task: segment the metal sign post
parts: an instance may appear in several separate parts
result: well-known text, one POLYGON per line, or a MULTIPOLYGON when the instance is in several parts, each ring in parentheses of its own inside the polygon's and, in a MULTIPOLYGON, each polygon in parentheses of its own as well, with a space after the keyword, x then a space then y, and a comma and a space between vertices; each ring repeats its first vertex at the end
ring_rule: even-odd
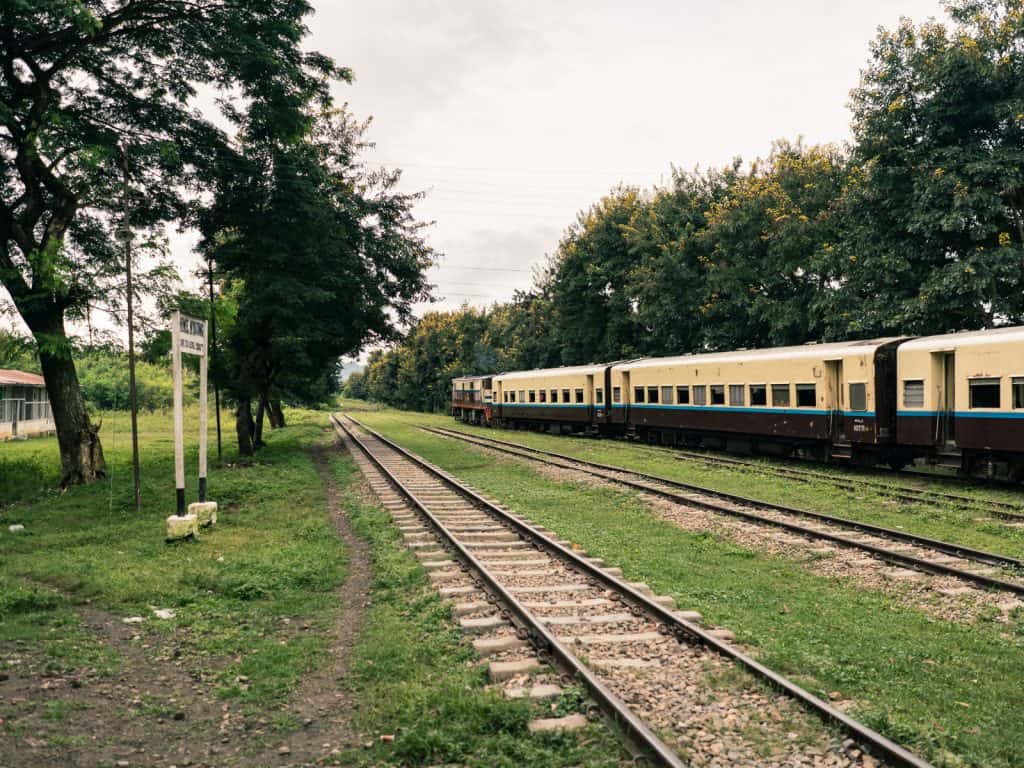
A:
POLYGON ((208 368, 207 343, 207 321, 182 314, 175 310, 171 317, 173 382, 174 392, 175 482, 177 502, 177 515, 185 515, 185 492, 183 408, 182 354, 190 354, 200 357, 200 432, 199 455, 199 483, 200 501, 206 501, 207 483, 207 391, 208 368))

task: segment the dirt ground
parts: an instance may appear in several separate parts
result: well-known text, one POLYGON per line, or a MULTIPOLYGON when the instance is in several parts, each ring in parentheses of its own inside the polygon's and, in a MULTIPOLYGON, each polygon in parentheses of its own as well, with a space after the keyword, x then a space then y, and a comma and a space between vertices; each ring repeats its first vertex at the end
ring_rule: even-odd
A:
MULTIPOLYGON (((313 455, 326 488, 328 507, 339 537, 349 550, 348 578, 337 594, 343 608, 332 631, 330 661, 305 678, 283 708, 247 717, 237 704, 218 698, 216 688, 217 666, 183 659, 177 637, 152 639, 114 615, 91 609, 82 611, 83 622, 121 661, 114 676, 85 673, 51 677, 42 674, 43 662, 28 647, 0 648, 5 655, 20 657, 22 664, 0 674, 0 697, 10 729, 6 734, 0 721, 0 768, 59 766, 65 768, 168 766, 313 766, 353 740, 348 724, 352 703, 346 689, 348 659, 368 604, 371 580, 369 552, 366 543, 354 535, 341 509, 339 489, 328 471, 324 448, 313 455), (284 715, 303 725, 297 730, 277 732, 273 720, 284 715)), ((285 632, 309 631, 299 622, 292 622, 285 632)))

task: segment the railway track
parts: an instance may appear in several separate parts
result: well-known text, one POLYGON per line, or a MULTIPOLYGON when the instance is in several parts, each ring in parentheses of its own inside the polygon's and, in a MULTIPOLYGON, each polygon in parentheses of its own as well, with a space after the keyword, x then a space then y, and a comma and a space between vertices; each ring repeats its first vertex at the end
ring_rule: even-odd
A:
POLYGON ((1024 523, 1024 505, 1001 500, 979 499, 971 496, 932 489, 899 486, 865 477, 852 478, 831 473, 795 467, 774 465, 713 453, 672 449, 673 456, 680 460, 741 467, 755 471, 805 482, 821 481, 849 491, 870 489, 895 499, 917 503, 944 503, 977 510, 994 517, 1024 523))
POLYGON ((864 552, 888 564, 942 576, 951 576, 978 587, 1024 595, 1024 561, 1002 555, 853 520, 762 501, 619 467, 592 462, 507 441, 467 434, 454 430, 424 427, 426 431, 559 468, 581 472, 612 483, 654 495, 679 504, 693 506, 758 525, 781 529, 789 533, 864 552))
MULTIPOLYGON (((554 538, 550 532, 484 498, 448 474, 349 417, 332 419, 336 430, 348 444, 370 480, 445 597, 460 600, 453 612, 462 617, 463 629, 488 633, 474 644, 479 654, 492 655, 490 673, 495 680, 517 671, 544 676, 545 661, 586 689, 593 700, 618 724, 641 753, 661 766, 685 766, 679 751, 692 752, 685 740, 704 733, 699 713, 707 710, 707 702, 695 707, 692 700, 708 669, 741 668, 776 691, 773 695, 757 686, 741 695, 742 707, 728 716, 740 720, 734 731, 724 730, 726 761, 713 764, 857 766, 879 765, 928 768, 929 763, 764 666, 700 624, 698 616, 675 610, 674 600, 655 597, 647 586, 623 581, 620 572, 554 538), (785 706, 803 717, 794 703, 848 735, 843 743, 823 728, 816 739, 825 749, 785 736, 778 761, 743 751, 742 725, 765 729, 773 725, 755 721, 785 706), (812 751, 791 763, 788 759, 805 748, 812 751), (673 747, 658 734, 683 740, 673 747)), ((558 689, 558 685, 520 683, 519 692, 558 689)), ((711 696, 737 696, 731 691, 714 691, 711 696)))

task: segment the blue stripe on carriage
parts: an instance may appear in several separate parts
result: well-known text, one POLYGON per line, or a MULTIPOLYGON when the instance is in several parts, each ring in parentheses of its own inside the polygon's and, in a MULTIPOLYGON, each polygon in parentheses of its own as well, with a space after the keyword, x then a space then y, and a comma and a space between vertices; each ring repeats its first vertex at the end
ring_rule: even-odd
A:
MULTIPOLYGON (((589 404, 573 404, 551 403, 517 403, 501 403, 501 407, 528 407, 565 408, 587 408, 592 406, 589 404)), ((604 407, 599 405, 596 407, 604 407)))
MULTIPOLYGON (((958 411, 953 414, 956 419, 1024 419, 1024 411, 1017 412, 995 411, 990 412, 980 411, 958 411)), ((910 411, 902 410, 897 412, 897 416, 901 418, 914 417, 934 417, 939 416, 941 412, 937 411, 915 410, 910 411)))
MULTIPOLYGON (((830 411, 818 409, 804 408, 745 407, 731 406, 704 406, 682 405, 652 404, 631 404, 627 407, 639 409, 653 409, 687 411, 775 414, 802 415, 828 415, 830 411)), ((875 411, 853 411, 849 412, 839 412, 844 415, 854 417, 875 417, 875 411)), ((611 408, 626 408, 626 404, 613 404, 611 408)))

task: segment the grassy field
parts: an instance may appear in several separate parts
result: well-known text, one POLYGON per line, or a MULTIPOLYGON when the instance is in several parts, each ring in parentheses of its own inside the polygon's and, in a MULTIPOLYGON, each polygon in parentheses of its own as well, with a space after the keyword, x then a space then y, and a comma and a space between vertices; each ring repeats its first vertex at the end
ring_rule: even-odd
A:
MULTIPOLYGON (((837 579, 815 576, 793 561, 765 557, 709 535, 689 533, 657 519, 635 494, 543 478, 531 467, 503 461, 498 472, 494 460, 474 448, 426 434, 415 425, 452 423, 444 417, 373 410, 356 414, 368 424, 505 503, 623 569, 627 578, 648 582, 658 593, 674 595, 682 608, 699 610, 713 623, 729 627, 763 661, 820 694, 852 701, 852 712, 883 733, 914 748, 939 765, 1002 768, 1019 765, 1024 722, 1010 714, 1024 706, 1024 617, 1018 608, 1009 625, 986 620, 969 627, 944 622, 837 579)), ((516 439, 565 452, 578 451, 594 458, 685 478, 689 465, 625 445, 568 440, 518 433, 516 439)), ((960 530, 936 512, 925 521, 965 540, 980 536, 1002 551, 1018 541, 1019 532, 1004 529, 978 532, 960 530)), ((917 514, 900 521, 895 510, 873 511, 873 505, 854 506, 855 499, 835 499, 850 517, 860 508, 889 524, 919 522, 917 514)), ((797 497, 787 499, 784 481, 772 481, 777 500, 825 503, 823 496, 801 485, 797 497)), ((749 495, 768 496, 759 477, 754 489, 723 472, 719 482, 749 495)), ((710 485, 710 472, 701 479, 710 485)))
MULTIPOLYGON (((114 764, 124 757, 130 765, 205 764, 251 766, 278 765, 302 754, 342 765, 613 766, 624 756, 615 734, 597 724, 580 736, 531 737, 525 723, 544 712, 534 704, 508 701, 485 689, 485 674, 428 584, 423 568, 400 545, 398 533, 380 507, 362 501, 348 488, 359 475, 346 455, 332 455, 329 466, 340 492, 340 506, 370 547, 372 586, 355 646, 345 649, 349 670, 343 678, 331 676, 340 587, 355 566, 328 514, 326 490, 311 449, 332 443, 326 413, 289 410, 290 427, 268 435, 269 446, 252 462, 239 462, 228 444, 223 468, 211 466, 210 493, 221 505, 220 523, 195 541, 169 545, 163 541, 163 519, 174 507, 170 421, 160 413, 142 417, 143 513, 131 510, 130 451, 125 414, 105 414, 103 432, 111 480, 56 492, 58 457, 54 438, 0 444, 6 504, 0 513, 0 765, 114 764), (343 691, 345 706, 310 727, 298 713, 312 692, 331 702, 343 691), (276 754, 282 740, 293 746, 290 759, 276 754), (172 609, 174 618, 158 620, 153 609, 172 609), (11 522, 25 525, 23 534, 8 533, 11 522), (225 730, 221 718, 230 714, 232 727, 225 730), (127 626, 123 618, 143 618, 127 626)), ((188 454, 190 501, 195 497, 195 434, 188 454)), ((581 703, 570 695, 557 706, 567 712, 581 703)))

